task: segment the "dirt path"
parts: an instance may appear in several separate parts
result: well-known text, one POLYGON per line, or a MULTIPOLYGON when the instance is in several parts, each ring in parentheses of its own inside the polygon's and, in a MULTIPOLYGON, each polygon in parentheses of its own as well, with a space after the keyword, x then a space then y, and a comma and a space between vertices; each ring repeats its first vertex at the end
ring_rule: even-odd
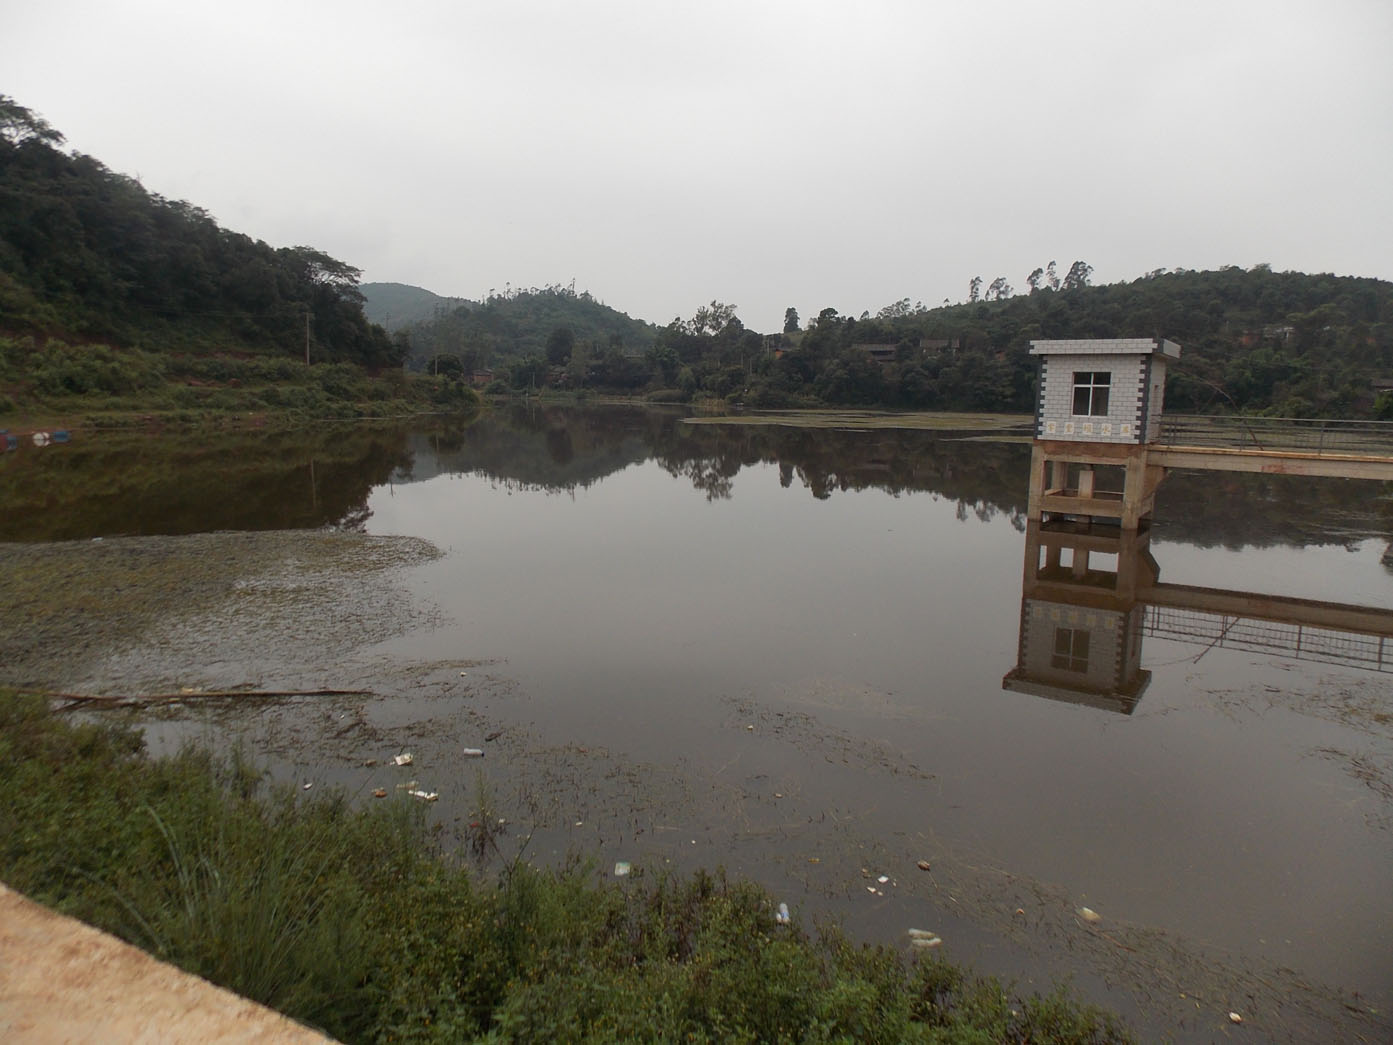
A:
POLYGON ((0 1040, 18 1042, 230 1042, 323 1043, 331 1040, 281 1015, 159 961, 112 936, 32 902, 0 884, 0 1040))

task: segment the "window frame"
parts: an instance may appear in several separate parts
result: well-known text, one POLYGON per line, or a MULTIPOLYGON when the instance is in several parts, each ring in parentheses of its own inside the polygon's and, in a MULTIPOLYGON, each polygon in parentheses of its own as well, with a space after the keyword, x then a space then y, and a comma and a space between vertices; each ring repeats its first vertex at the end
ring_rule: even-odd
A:
POLYGON ((1105 417, 1109 416, 1112 371, 1073 371, 1072 417, 1105 417), (1084 406, 1084 410, 1079 409, 1080 405, 1084 406))
POLYGON ((1090 633, 1087 629, 1062 627, 1056 627, 1051 662, 1052 668, 1077 674, 1087 674, 1090 648, 1090 633))

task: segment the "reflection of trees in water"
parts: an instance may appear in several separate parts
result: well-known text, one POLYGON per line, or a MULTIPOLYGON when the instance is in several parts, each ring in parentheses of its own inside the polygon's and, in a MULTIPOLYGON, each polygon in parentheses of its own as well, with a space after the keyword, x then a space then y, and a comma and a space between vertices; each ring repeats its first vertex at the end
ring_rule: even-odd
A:
POLYGON ((818 500, 842 492, 876 488, 897 495, 906 492, 932 492, 964 503, 980 518, 1023 514, 1029 453, 1022 444, 975 442, 924 431, 895 430, 857 431, 779 426, 685 424, 681 412, 622 406, 578 408, 520 406, 499 409, 465 431, 459 444, 447 450, 430 445, 436 460, 427 468, 418 460, 415 470, 419 477, 440 472, 473 472, 548 491, 574 491, 628 465, 651 459, 670 474, 686 480, 712 500, 732 497, 734 479, 743 469, 764 465, 776 467, 782 487, 798 482, 818 500))
MULTIPOLYGON (((622 469, 651 459, 713 500, 730 498, 742 468, 773 467, 783 488, 799 485, 819 501, 850 491, 881 490, 893 496, 916 491, 949 500, 960 520, 1007 517, 1018 530, 1024 526, 1030 448, 1025 443, 973 440, 956 431, 816 429, 769 425, 686 424, 680 411, 629 406, 569 407, 510 404, 470 422, 442 419, 410 429, 383 425, 326 425, 288 432, 183 433, 85 438, 66 446, 6 455, 0 470, 0 540, 66 539, 118 533, 187 533, 221 529, 366 527, 371 489, 389 482, 419 481, 447 472, 485 475, 512 488, 574 493, 622 469)), ((1303 479, 1282 476, 1175 472, 1161 486, 1157 500, 1156 525, 1168 538, 1229 547, 1359 541, 1393 533, 1393 501, 1379 482, 1303 479)))
POLYGON ((405 430, 382 425, 320 425, 313 428, 274 432, 124 434, 84 436, 64 447, 10 455, 0 476, 0 540, 63 540, 110 534, 182 534, 223 530, 301 529, 328 526, 363 529, 369 516, 368 494, 410 463, 405 430))
MULTIPOLYGON (((780 485, 791 489, 796 482, 821 501, 843 492, 876 489, 893 495, 920 491, 952 501, 958 518, 990 521, 1003 515, 1019 530, 1024 528, 1030 450, 1025 443, 965 438, 963 434, 904 429, 842 430, 770 425, 685 424, 680 412, 634 406, 542 407, 532 404, 503 407, 462 432, 458 448, 440 453, 436 471, 475 472, 535 489, 573 492, 627 466, 651 459, 713 500, 733 497, 734 479, 742 469, 763 465, 776 467, 780 485)), ((1279 476, 1177 472, 1168 477, 1158 494, 1157 521, 1171 538, 1237 547, 1278 543, 1302 544, 1343 539, 1352 542, 1393 532, 1393 505, 1377 483, 1330 480, 1312 482, 1279 476)))

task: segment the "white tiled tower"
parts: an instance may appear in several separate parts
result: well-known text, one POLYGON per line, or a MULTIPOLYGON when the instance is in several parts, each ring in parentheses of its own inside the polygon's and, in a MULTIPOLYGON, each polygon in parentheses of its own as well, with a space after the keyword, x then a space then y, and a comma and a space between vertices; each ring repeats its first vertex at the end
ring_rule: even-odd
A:
POLYGON ((1032 340, 1030 354, 1040 357, 1040 366, 1035 435, 1037 439, 1101 443, 1141 444, 1153 441, 1159 434, 1167 362, 1179 358, 1180 346, 1165 339, 1123 338, 1113 339, 1032 340))

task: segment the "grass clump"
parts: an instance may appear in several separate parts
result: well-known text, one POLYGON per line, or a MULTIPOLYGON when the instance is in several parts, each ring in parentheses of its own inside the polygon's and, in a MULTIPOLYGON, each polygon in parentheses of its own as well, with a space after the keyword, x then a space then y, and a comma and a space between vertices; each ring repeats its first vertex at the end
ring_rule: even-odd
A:
POLYGON ((240 759, 221 761, 196 751, 150 760, 132 730, 63 721, 39 698, 0 690, 0 771, 12 787, 0 813, 0 876, 20 891, 126 938, 173 963, 348 1041, 656 1041, 1113 1042, 1129 1040, 1114 1019, 1061 993, 1016 1001, 1000 984, 934 959, 909 966, 891 949, 858 946, 833 930, 814 937, 778 923, 766 892, 718 873, 614 883, 580 863, 545 871, 517 859, 488 875, 431 850, 419 807, 396 801, 357 809, 342 797, 272 789, 240 759))

